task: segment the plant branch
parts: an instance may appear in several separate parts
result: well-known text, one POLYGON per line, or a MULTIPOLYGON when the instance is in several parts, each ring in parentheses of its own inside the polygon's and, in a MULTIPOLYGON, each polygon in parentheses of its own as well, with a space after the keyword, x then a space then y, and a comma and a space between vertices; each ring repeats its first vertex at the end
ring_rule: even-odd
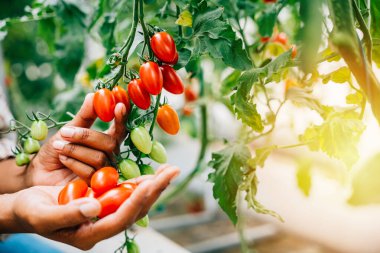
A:
POLYGON ((363 17, 361 14, 360 9, 359 9, 355 0, 352 0, 352 4, 355 17, 359 24, 359 27, 360 29, 363 33, 363 37, 364 43, 366 50, 367 60, 370 62, 372 62, 372 38, 366 23, 365 22, 363 17))
POLYGON ((152 59, 153 57, 153 55, 150 43, 150 38, 146 25, 144 21, 144 15, 143 4, 143 0, 140 0, 140 9, 139 18, 142 29, 143 29, 144 39, 145 42, 148 47, 149 54, 149 58, 152 59))

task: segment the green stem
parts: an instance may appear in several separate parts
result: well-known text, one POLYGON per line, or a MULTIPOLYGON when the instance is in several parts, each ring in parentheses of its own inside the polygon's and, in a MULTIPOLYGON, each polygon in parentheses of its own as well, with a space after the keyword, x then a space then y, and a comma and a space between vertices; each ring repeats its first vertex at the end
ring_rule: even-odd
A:
MULTIPOLYGON (((182 27, 181 25, 178 25, 178 34, 181 39, 183 35, 182 27)), ((176 5, 176 10, 177 20, 179 17, 180 13, 180 9, 178 5, 176 5)))
POLYGON ((154 110, 154 114, 153 118, 152 123, 149 130, 149 134, 153 137, 153 131, 155 124, 155 123, 157 116, 158 111, 160 104, 161 94, 163 93, 158 94, 158 95, 156 99, 156 102, 154 110))
POLYGON ((355 0, 352 0, 352 4, 355 17, 359 24, 360 29, 363 33, 363 37, 364 43, 366 49, 367 59, 370 62, 372 62, 372 38, 368 28, 360 11, 355 0))
POLYGON ((144 15, 143 4, 143 0, 140 0, 140 9, 139 18, 141 26, 143 30, 144 38, 144 40, 148 47, 149 54, 149 58, 151 59, 153 58, 153 54, 150 43, 150 38, 146 25, 144 21, 144 15))

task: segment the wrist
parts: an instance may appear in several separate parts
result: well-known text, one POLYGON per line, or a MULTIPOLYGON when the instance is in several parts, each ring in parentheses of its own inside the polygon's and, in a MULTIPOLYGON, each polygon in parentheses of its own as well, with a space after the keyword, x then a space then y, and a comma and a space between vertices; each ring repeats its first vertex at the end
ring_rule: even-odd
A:
POLYGON ((0 233, 11 233, 20 232, 20 228, 17 224, 14 213, 14 205, 17 193, 13 193, 15 194, 4 194, 0 195, 0 207, 1 205, 0 214, 0 233))
POLYGON ((20 167, 16 165, 15 160, 16 159, 6 159, 8 160, 4 160, 0 161, 0 178, 7 178, 7 180, 3 180, 1 184, 0 185, 0 194, 9 193, 13 193, 24 189, 27 188, 26 181, 27 173, 27 167, 25 166, 20 167))

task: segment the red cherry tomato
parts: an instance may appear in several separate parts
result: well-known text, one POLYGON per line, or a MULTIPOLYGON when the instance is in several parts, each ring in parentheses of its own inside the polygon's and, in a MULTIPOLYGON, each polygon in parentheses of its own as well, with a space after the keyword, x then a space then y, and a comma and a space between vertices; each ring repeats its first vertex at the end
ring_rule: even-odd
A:
POLYGON ((97 217, 102 218, 110 214, 115 212, 122 204, 125 200, 129 198, 133 191, 132 189, 128 189, 127 187, 116 187, 106 192, 97 198, 101 205, 101 212, 97 217))
POLYGON ((181 79, 174 69, 170 66, 168 65, 164 65, 161 67, 161 71, 163 76, 163 85, 165 89, 171 93, 176 94, 182 94, 184 91, 184 86, 181 79))
POLYGON ((260 38, 260 40, 262 43, 266 43, 270 41, 270 37, 268 36, 264 36, 260 38))
POLYGON ((85 197, 94 198, 98 197, 97 196, 97 194, 95 194, 95 192, 90 188, 88 188, 87 193, 86 191, 85 197))
POLYGON ((85 196, 86 193, 88 188, 87 184, 84 180, 80 179, 77 179, 67 184, 60 192, 58 198, 58 203, 61 205, 67 204, 69 202, 75 199, 77 199, 85 196))
POLYGON ((129 83, 128 88, 128 93, 130 98, 136 106, 144 110, 146 110, 150 107, 151 101, 150 95, 149 94, 144 88, 140 79, 134 79, 129 83))
POLYGON ((294 59, 297 55, 297 49, 295 45, 292 46, 291 58, 294 59))
POLYGON ((189 107, 191 106, 185 105, 182 110, 183 115, 186 116, 191 116, 193 112, 193 108, 189 107))
POLYGON ((118 103, 122 103, 125 105, 127 112, 129 112, 131 107, 130 104, 129 97, 126 91, 126 90, 119 86, 115 86, 112 91, 113 94, 115 99, 116 104, 118 103))
POLYGON ((154 62, 149 61, 140 66, 140 76, 143 86, 147 92, 153 95, 157 95, 162 92, 161 91, 163 86, 163 76, 160 69, 158 64, 154 62))
POLYGON ((95 111, 97 115, 102 121, 107 122, 111 121, 114 117, 114 110, 116 105, 115 100, 115 99, 112 92, 108 89, 104 88, 102 88, 95 93, 93 103, 95 111))
POLYGON ((180 124, 177 112, 169 105, 168 104, 161 106, 158 110, 157 117, 157 121, 160 127, 167 133, 173 135, 177 134, 180 128, 180 124))
POLYGON ((187 86, 185 89, 185 98, 187 102, 192 102, 196 100, 197 100, 198 96, 198 94, 193 90, 191 86, 187 86))
POLYGON ((153 51, 157 58, 163 62, 171 64, 175 61, 176 54, 177 52, 175 43, 171 35, 166 32, 159 32, 155 34, 154 34, 151 39, 150 41, 151 47, 153 51))
POLYGON ((264 3, 274 3, 278 0, 264 0, 264 3))
POLYGON ((170 62, 166 62, 168 63, 166 64, 173 65, 177 64, 179 57, 179 56, 177 51, 174 59, 174 60, 170 62))
POLYGON ((121 183, 117 186, 120 187, 124 187, 128 189, 135 190, 137 188, 137 184, 133 182, 126 181, 126 182, 121 183))
POLYGON ((119 175, 116 169, 112 167, 103 167, 95 172, 92 177, 91 180, 91 187, 94 192, 98 195, 99 195, 117 186, 119 175))
POLYGON ((282 32, 278 34, 277 34, 274 39, 274 43, 275 42, 282 44, 286 46, 288 42, 288 39, 286 34, 282 32))

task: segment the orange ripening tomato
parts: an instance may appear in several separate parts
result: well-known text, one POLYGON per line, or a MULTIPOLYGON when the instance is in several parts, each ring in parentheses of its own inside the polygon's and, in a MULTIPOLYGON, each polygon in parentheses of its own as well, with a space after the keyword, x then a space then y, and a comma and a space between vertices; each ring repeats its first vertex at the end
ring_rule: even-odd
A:
POLYGON ((163 75, 163 87, 169 92, 173 94, 182 94, 184 91, 184 86, 180 77, 172 67, 168 65, 164 65, 161 67, 161 71, 163 75))
POLYGON ((198 96, 198 95, 193 89, 191 86, 187 86, 185 89, 185 100, 188 102, 192 102, 197 100, 198 96))
POLYGON ((135 105, 141 109, 146 110, 150 107, 151 102, 151 98, 149 93, 145 90, 140 79, 134 79, 129 83, 128 88, 128 93, 130 98, 135 105))
POLYGON ((287 36, 284 32, 280 32, 282 33, 277 34, 274 39, 274 42, 276 42, 281 44, 285 46, 288 44, 288 40, 287 36))
MULTIPOLYGON (((177 50, 176 51, 176 46, 174 40, 171 35, 166 32, 162 31, 164 32, 159 32, 153 35, 150 41, 151 47, 155 55, 160 61, 171 64, 175 61, 177 50)), ((177 53, 177 57, 178 59, 178 55, 177 53)))
POLYGON ((135 190, 137 188, 137 184, 133 182, 127 181, 125 182, 123 182, 118 185, 118 187, 124 187, 128 189, 135 190))
POLYGON ((85 197, 94 198, 98 197, 97 196, 97 194, 95 194, 95 192, 90 188, 88 188, 87 193, 86 191, 85 197))
POLYGON ((87 183, 83 180, 81 179, 77 179, 67 184, 60 192, 58 197, 58 201, 59 205, 63 205, 66 204, 71 201, 85 196, 88 189, 87 183))
POLYGON ((102 218, 110 214, 115 212, 121 206, 124 201, 128 199, 133 192, 133 190, 126 187, 116 187, 104 193, 96 199, 100 202, 101 206, 101 212, 97 217, 102 218))
POLYGON ((116 104, 119 103, 123 103, 125 106, 128 114, 131 108, 128 94, 127 94, 126 90, 119 86, 115 86, 112 91, 113 94, 115 99, 116 104))
POLYGON ((291 58, 294 59, 297 55, 297 49, 295 45, 292 45, 292 47, 291 58))
POLYGON ((158 109, 157 117, 157 121, 159 125, 165 132, 169 134, 174 135, 178 133, 180 128, 180 124, 177 112, 169 105, 165 104, 158 109))
POLYGON ((266 43, 270 41, 270 37, 268 36, 264 36, 260 38, 260 40, 262 43, 266 43))
POLYGON ((186 116, 191 116, 193 113, 193 108, 187 105, 185 105, 182 110, 183 115, 186 116))
POLYGON ((94 109, 97 115, 102 121, 106 122, 110 122, 114 117, 114 110, 116 105, 115 100, 113 94, 110 90, 106 88, 102 88, 95 93, 93 103, 94 109))
POLYGON ((141 65, 139 73, 144 89, 149 93, 153 95, 157 95, 162 92, 163 82, 163 76, 160 69, 158 64, 154 62, 150 61, 147 62, 141 65))
POLYGON ((112 167, 103 167, 95 172, 92 177, 91 180, 91 187, 95 194, 99 195, 117 186, 119 175, 116 169, 112 167))

